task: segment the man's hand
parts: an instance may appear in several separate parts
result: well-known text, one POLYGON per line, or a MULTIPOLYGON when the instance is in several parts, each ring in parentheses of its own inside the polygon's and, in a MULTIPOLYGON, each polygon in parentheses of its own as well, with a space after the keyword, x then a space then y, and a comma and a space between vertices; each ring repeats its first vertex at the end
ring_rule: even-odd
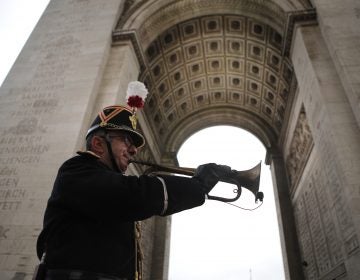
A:
POLYGON ((200 165, 195 171, 193 178, 197 179, 204 187, 204 191, 208 194, 219 181, 222 178, 231 172, 231 168, 228 166, 224 165, 220 165, 213 163, 207 163, 209 164, 200 165))

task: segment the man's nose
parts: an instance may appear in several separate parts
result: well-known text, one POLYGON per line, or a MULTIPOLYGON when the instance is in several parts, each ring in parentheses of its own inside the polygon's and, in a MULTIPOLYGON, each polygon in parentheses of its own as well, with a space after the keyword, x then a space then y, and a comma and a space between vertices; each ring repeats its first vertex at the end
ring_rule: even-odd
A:
POLYGON ((128 147, 128 151, 131 156, 133 156, 137 154, 137 147, 136 149, 135 145, 132 145, 128 147))

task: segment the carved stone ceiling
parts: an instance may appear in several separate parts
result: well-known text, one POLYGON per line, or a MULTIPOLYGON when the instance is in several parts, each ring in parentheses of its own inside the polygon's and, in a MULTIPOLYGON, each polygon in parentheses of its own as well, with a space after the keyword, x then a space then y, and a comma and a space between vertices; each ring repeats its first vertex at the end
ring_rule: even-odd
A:
POLYGON ((166 142, 171 134, 181 123, 195 118, 205 111, 212 112, 222 110, 226 115, 226 108, 233 108, 239 111, 246 112, 261 119, 265 125, 271 127, 275 135, 279 135, 283 124, 293 75, 293 70, 287 58, 283 56, 283 37, 271 27, 253 18, 234 15, 214 15, 194 18, 177 24, 169 28, 157 37, 145 50, 146 67, 141 74, 139 79, 145 82, 150 92, 144 109, 146 117, 156 139, 160 144, 166 142))

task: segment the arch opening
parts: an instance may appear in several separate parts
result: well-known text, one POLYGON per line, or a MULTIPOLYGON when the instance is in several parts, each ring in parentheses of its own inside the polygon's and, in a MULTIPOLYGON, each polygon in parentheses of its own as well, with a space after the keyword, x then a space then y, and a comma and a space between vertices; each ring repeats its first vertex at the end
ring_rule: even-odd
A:
MULTIPOLYGON (((250 273, 257 279, 285 279, 281 254, 279 234, 270 172, 268 166, 263 165, 260 188, 265 194, 264 204, 255 211, 245 211, 217 201, 206 201, 204 206, 172 216, 172 223, 170 253, 170 264, 169 279, 247 279, 250 273)), ((265 158, 265 149, 262 143, 252 134, 242 129, 231 126, 213 126, 199 131, 188 138, 180 148, 177 155, 180 166, 196 167, 200 164, 211 162, 229 165, 234 169, 245 170, 252 167, 265 158)), ((244 191, 236 204, 243 207, 250 208, 258 206, 254 201, 254 196, 249 192, 244 191)), ((218 184, 215 188, 219 188, 222 184, 218 184)))

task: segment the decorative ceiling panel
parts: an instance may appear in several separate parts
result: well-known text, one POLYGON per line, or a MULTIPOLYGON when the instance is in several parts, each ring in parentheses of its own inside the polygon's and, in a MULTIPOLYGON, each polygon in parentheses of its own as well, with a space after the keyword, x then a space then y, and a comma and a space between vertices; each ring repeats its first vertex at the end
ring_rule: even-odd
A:
POLYGON ((282 35, 267 25, 254 19, 242 16, 226 15, 215 15, 195 18, 175 25, 158 36, 145 51, 146 68, 141 74, 140 80, 144 81, 150 91, 145 108, 145 114, 157 140, 161 143, 167 139, 175 127, 179 125, 190 116, 196 117, 196 113, 207 109, 231 106, 257 115, 279 135, 282 126, 293 74, 293 70, 287 58, 283 56, 283 48, 284 44, 282 35))

